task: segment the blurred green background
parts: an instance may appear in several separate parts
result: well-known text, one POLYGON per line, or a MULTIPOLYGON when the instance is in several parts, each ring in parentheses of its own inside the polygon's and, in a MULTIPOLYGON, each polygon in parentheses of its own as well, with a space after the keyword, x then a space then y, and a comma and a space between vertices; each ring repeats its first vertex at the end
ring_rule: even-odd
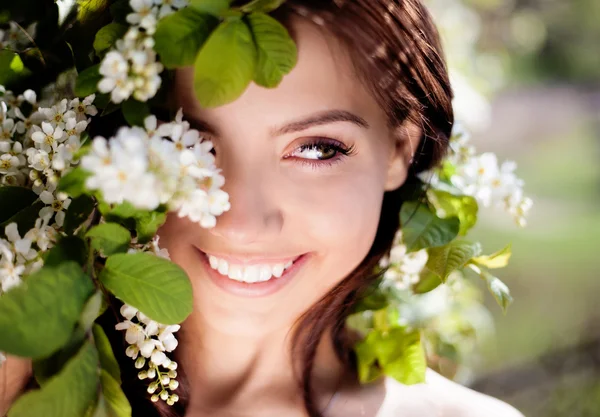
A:
POLYGON ((430 0, 431 9, 440 25, 451 67, 466 79, 473 90, 456 91, 463 98, 456 113, 470 125, 478 152, 493 151, 503 160, 508 159, 518 162, 517 174, 525 180, 525 191, 534 201, 527 228, 519 230, 502 210, 483 210, 474 236, 482 241, 486 253, 498 250, 507 242, 513 243, 513 255, 509 267, 497 273, 511 288, 515 301, 504 317, 490 297, 486 302, 496 318, 496 339, 484 345, 471 386, 509 402, 531 417, 600 417, 600 209, 600 0, 430 0))

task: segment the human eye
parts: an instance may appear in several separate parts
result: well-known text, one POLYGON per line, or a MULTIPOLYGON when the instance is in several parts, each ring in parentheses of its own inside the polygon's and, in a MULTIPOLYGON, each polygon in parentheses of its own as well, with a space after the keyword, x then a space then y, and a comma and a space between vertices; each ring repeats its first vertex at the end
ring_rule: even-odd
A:
POLYGON ((283 159, 293 159, 303 164, 307 164, 312 167, 317 167, 325 165, 332 165, 355 153, 354 146, 349 147, 337 140, 326 138, 316 138, 300 145, 291 152, 285 155, 283 159))

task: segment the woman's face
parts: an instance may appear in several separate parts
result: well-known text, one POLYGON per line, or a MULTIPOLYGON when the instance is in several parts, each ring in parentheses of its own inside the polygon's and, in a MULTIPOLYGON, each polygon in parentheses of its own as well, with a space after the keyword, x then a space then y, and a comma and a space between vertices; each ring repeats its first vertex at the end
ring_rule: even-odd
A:
POLYGON ((205 135, 214 142, 217 163, 225 178, 224 190, 230 195, 231 210, 218 217, 216 228, 206 229, 172 213, 159 233, 161 246, 168 249, 172 259, 188 273, 194 289, 194 315, 226 332, 242 335, 288 327, 307 309, 351 272, 365 257, 374 241, 384 192, 399 187, 406 178, 406 161, 410 157, 400 152, 387 123, 386 115, 357 79, 342 47, 310 23, 298 19, 294 24, 299 54, 298 64, 276 89, 268 89, 252 84, 242 96, 234 102, 214 109, 201 108, 193 93, 193 68, 180 70, 176 77, 176 97, 187 119, 194 127, 207 126, 212 130, 205 135), (253 281, 263 279, 268 281, 249 283, 240 280, 253 281))

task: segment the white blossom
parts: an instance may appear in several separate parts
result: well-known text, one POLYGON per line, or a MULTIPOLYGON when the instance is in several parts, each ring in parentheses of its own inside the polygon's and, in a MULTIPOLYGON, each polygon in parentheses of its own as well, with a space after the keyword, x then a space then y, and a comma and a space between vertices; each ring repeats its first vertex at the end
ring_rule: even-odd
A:
POLYGON ((40 250, 44 252, 51 248, 55 243, 57 241, 58 235, 56 228, 48 225, 51 216, 47 215, 44 217, 39 217, 36 221, 35 226, 26 233, 24 237, 33 243, 35 243, 40 250))
POLYGON ((14 119, 6 118, 5 118, 0 126, 0 141, 11 141, 13 138, 13 134, 15 130, 15 124, 14 119))
POLYGON ((16 124, 16 131, 21 134, 27 134, 29 137, 33 126, 38 124, 45 120, 45 115, 38 111, 34 111, 27 117, 22 113, 21 109, 17 107, 15 110, 15 117, 20 120, 16 124))
POLYGON ((159 7, 158 16, 158 20, 168 15, 173 13, 177 10, 187 6, 188 4, 188 0, 155 0, 155 4, 159 7))
POLYGON ((49 108, 39 108, 39 110, 52 124, 52 126, 58 127, 62 129, 65 125, 66 121, 70 118, 75 118, 75 112, 71 110, 68 110, 68 100, 63 98, 60 102, 49 108))
POLYGON ((406 246, 403 241, 403 234, 401 229, 395 234, 394 243, 390 252, 389 256, 383 258, 380 262, 380 267, 385 268, 384 277, 384 282, 388 285, 392 285, 399 289, 410 291, 412 285, 417 284, 420 279, 420 275, 428 260, 428 255, 425 249, 409 253, 406 246))
POLYGON ((41 127, 35 126, 33 127, 34 131, 31 136, 31 139, 37 144, 38 148, 47 152, 50 152, 54 150, 62 140, 64 135, 64 132, 62 128, 58 126, 54 127, 51 123, 47 122, 42 122, 41 127))
POLYGON ((10 173, 17 172, 21 162, 18 157, 14 156, 9 153, 4 154, 0 155, 0 174, 6 174, 10 173))
POLYGON ((70 206, 71 200, 66 194, 58 193, 55 197, 51 192, 47 191, 43 191, 40 195, 40 200, 49 206, 42 208, 39 213, 39 216, 43 218, 48 216, 55 215, 55 221, 58 226, 62 227, 64 222, 65 216, 65 211, 70 206))
POLYGON ((73 99, 69 103, 69 107, 75 112, 77 120, 78 121, 86 120, 88 115, 93 116, 97 115, 98 111, 96 107, 92 104, 95 99, 95 93, 86 97, 82 101, 78 98, 73 99))
POLYGON ((126 21, 134 25, 138 25, 147 30, 149 34, 153 34, 156 28, 157 18, 157 11, 154 5, 154 0, 130 0, 130 5, 134 13, 127 14, 126 21))

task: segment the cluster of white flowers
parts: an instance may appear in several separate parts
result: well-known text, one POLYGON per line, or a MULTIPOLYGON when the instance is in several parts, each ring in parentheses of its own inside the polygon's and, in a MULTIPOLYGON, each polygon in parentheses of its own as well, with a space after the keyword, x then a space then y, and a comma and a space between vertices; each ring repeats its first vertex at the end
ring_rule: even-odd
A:
MULTIPOLYGON (((451 186, 462 194, 474 197, 478 203, 485 207, 489 207, 493 205, 503 205, 508 212, 514 217, 517 224, 522 227, 527 226, 526 217, 534 203, 530 198, 525 196, 523 192, 524 181, 516 176, 515 171, 517 167, 515 161, 505 161, 500 165, 494 153, 485 153, 477 155, 475 149, 470 143, 470 137, 458 123, 450 141, 450 149, 445 164, 449 164, 454 171, 450 177, 451 186)), ((438 173, 428 171, 420 174, 420 178, 425 181, 429 181, 434 188, 452 191, 447 185, 440 181, 438 173)))
POLYGON ((211 142, 201 138, 198 131, 190 128, 189 123, 182 120, 183 116, 181 109, 177 115, 175 121, 158 126, 156 116, 148 116, 144 122, 145 127, 122 127, 110 141, 98 136, 93 141, 91 150, 81 161, 81 167, 91 173, 86 182, 86 187, 91 190, 100 190, 104 202, 120 204, 126 201, 140 209, 153 210, 165 203, 170 211, 178 212, 180 217, 186 216, 203 227, 209 228, 215 226, 217 216, 230 209, 229 195, 219 188, 225 183, 216 166, 211 142))
POLYGON ((420 250, 415 252, 407 253, 407 247, 404 243, 402 229, 399 229, 394 238, 394 243, 389 255, 382 258, 379 266, 383 268, 387 268, 384 274, 384 281, 385 285, 392 285, 401 290, 411 291, 412 286, 420 281, 420 275, 428 260, 428 255, 425 249, 420 250))
POLYGON ((163 325, 150 319, 134 307, 124 304, 119 311, 126 320, 117 324, 116 330, 126 330, 125 339, 129 345, 126 350, 126 355, 135 361, 135 368, 140 369, 138 376, 141 380, 154 379, 147 389, 148 393, 152 394, 151 400, 155 402, 160 399, 172 405, 179 400, 178 394, 168 392, 176 390, 179 385, 177 379, 177 363, 169 359, 165 352, 172 352, 179 344, 173 334, 180 329, 180 325, 163 325))
POLYGON ((138 243, 136 238, 132 239, 128 253, 132 253, 147 252, 154 254, 154 255, 164 259, 171 260, 170 255, 167 249, 159 247, 159 236, 156 234, 150 242, 143 244, 138 243))
POLYGON ((65 99, 47 108, 39 107, 35 91, 27 90, 21 95, 17 96, 0 85, 0 185, 26 186, 32 189, 47 206, 40 210, 39 217, 44 218, 55 213, 54 220, 59 226, 63 225, 65 212, 71 201, 65 194, 56 192, 56 188, 61 175, 78 162, 76 155, 81 146, 82 135, 89 123, 88 116, 97 115, 97 110, 93 104, 94 94, 81 101, 77 98, 70 100, 65 99), (26 117, 21 107, 25 102, 31 110, 26 117))
POLYGON ((11 223, 6 226, 4 232, 6 239, 0 238, 0 295, 21 284, 23 276, 30 274, 39 270, 43 265, 41 254, 51 248, 56 242, 58 236, 58 232, 55 226, 49 226, 48 224, 51 214, 37 219, 34 228, 30 229, 22 238, 20 235, 16 223, 11 223))
POLYGON ((132 25, 122 39, 118 40, 115 45, 116 49, 110 50, 102 60, 99 71, 103 77, 98 86, 99 92, 111 94, 111 101, 118 104, 132 96, 139 101, 146 101, 154 97, 161 85, 160 73, 164 70, 162 64, 158 62, 154 48, 154 41, 152 37, 159 19, 170 14, 183 7, 187 6, 187 0, 129 0, 133 12, 127 15, 126 20, 132 25))

